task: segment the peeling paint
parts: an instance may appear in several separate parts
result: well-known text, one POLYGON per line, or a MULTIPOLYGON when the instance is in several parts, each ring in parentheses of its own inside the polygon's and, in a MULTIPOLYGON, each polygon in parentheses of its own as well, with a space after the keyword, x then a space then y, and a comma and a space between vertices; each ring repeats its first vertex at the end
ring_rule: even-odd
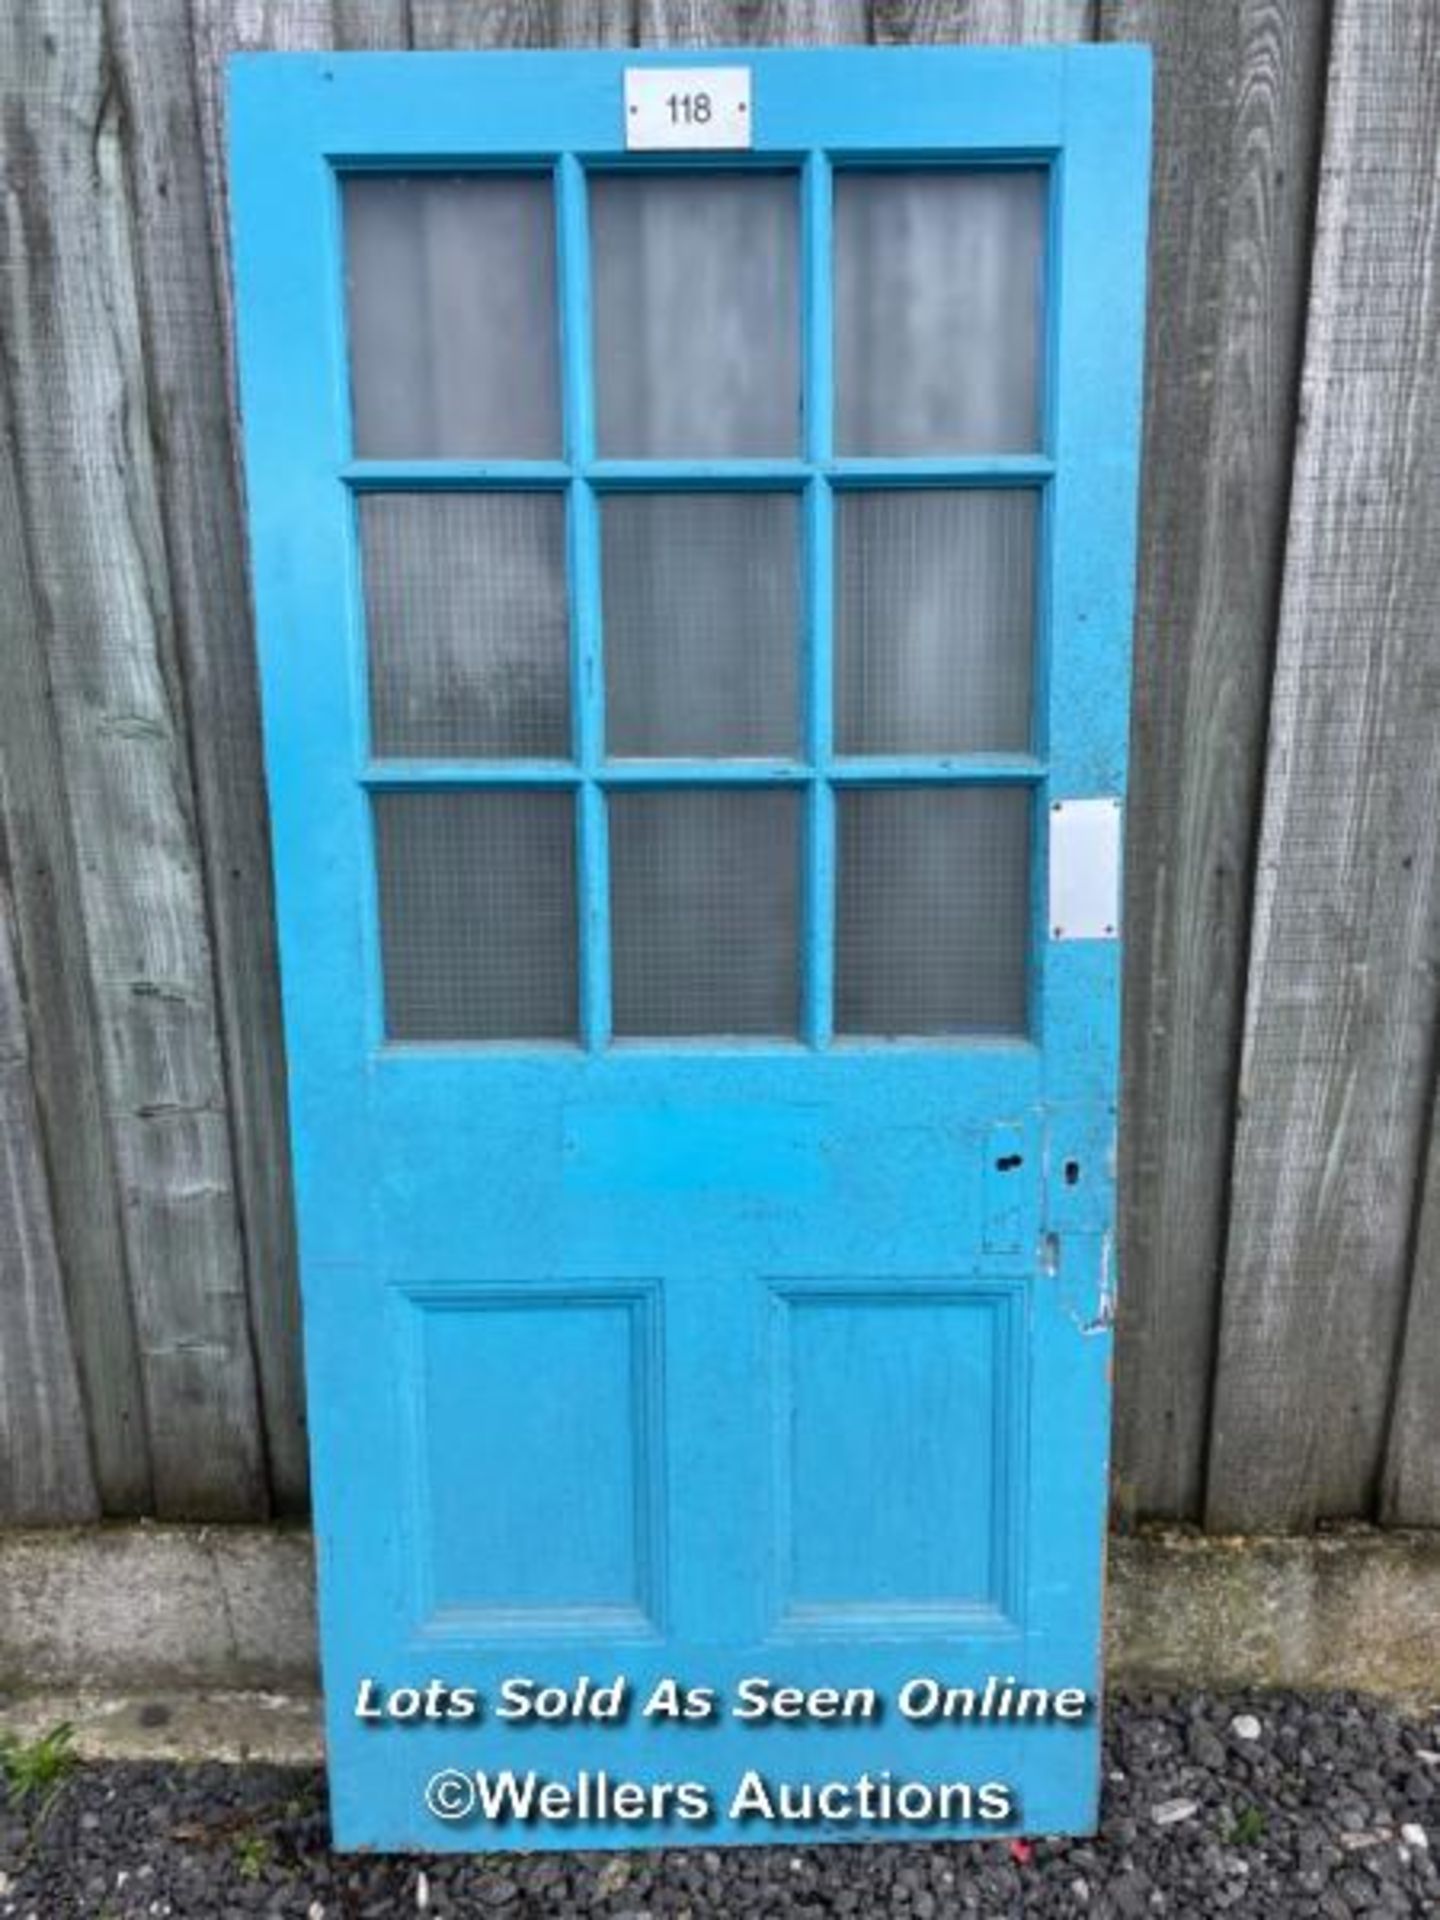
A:
POLYGON ((1116 1287, 1113 1232, 1107 1231, 1101 1236, 1099 1254, 1100 1267, 1097 1312, 1093 1318, 1086 1318, 1072 1309, 1069 1316, 1083 1337, 1091 1337, 1107 1333, 1113 1328, 1116 1312, 1116 1287))

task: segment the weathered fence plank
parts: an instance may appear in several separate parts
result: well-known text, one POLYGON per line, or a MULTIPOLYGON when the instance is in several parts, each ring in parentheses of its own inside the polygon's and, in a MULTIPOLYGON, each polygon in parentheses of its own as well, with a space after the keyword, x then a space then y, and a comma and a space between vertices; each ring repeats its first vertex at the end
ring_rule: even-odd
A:
POLYGON ((704 0, 637 0, 638 37, 642 44, 656 46, 698 46, 865 43, 869 36, 868 9, 864 0, 720 0, 713 5, 704 0))
POLYGON ((240 1220, 272 1499, 280 1511, 303 1511, 308 1483, 283 1060, 257 689, 230 403, 221 352, 221 296, 206 194, 199 117, 185 0, 111 0, 113 64, 126 118, 126 152, 153 446, 185 727, 191 743, 197 820, 211 930, 240 1220))
POLYGON ((874 0, 872 16, 873 35, 878 44, 966 43, 973 44, 1017 44, 1034 41, 1085 41, 1096 37, 1097 0, 874 0))
POLYGON ((410 43, 416 50, 454 50, 479 47, 543 48, 553 44, 553 10, 546 0, 468 0, 410 0, 410 43))
POLYGON ((8 184, 20 203, 20 252, 5 276, 3 330, 23 379, 11 383, 11 421, 30 574, 44 589, 42 636, 78 869, 86 971, 102 1071, 104 1105, 122 1196, 122 1233, 139 1346, 156 1509, 165 1514, 254 1516, 267 1508, 240 1239, 183 706, 178 695, 169 568, 153 460, 152 397, 139 330, 123 115, 100 12, 39 0, 18 16, 20 63, 33 80, 9 116, 25 157, 8 184))
POLYGON ((1340 0, 1334 16, 1323 161, 1258 874, 1207 1504, 1213 1526, 1286 1528, 1371 1509, 1380 1472, 1405 1298, 1407 1258, 1434 1066, 1440 897, 1440 655, 1434 632, 1440 593, 1440 491, 1435 484, 1440 404, 1440 174, 1434 161, 1440 113, 1440 10, 1340 0))
POLYGON ((1146 410, 1127 861, 1122 1266, 1116 1433, 1116 1504, 1119 1512, 1197 1519, 1202 1505, 1258 816, 1288 501, 1325 59, 1326 12, 1308 0, 1229 0, 1203 7, 1175 7, 1158 0, 1106 0, 1101 34, 1153 44, 1157 79, 1146 410))
POLYGON ((0 870, 0 1524, 91 1520, 99 1515, 64 1296, 30 1062, 28 1035, 7 878, 0 870))
POLYGON ((1379 1518, 1388 1525, 1440 1528, 1440 1098, 1432 1104, 1428 1161, 1415 1241, 1408 1309, 1404 1324, 1398 1380, 1388 1437, 1379 1518))
MULTIPOLYGON (((16 454, 14 394, 33 374, 19 354, 13 328, 0 324, 0 647, 6 695, 0 705, 0 801, 8 838, 17 953, 28 987, 29 1056, 47 1142, 46 1160, 58 1257, 66 1293, 96 1481, 106 1511, 127 1515, 151 1511, 152 1495, 137 1351, 84 950, 79 874, 51 696, 47 655, 52 612, 47 586, 34 573, 16 454)), ((50 246, 47 210, 8 191, 0 200, 0 315, 27 303, 31 260, 50 246)), ((0 18, 0 69, 28 89, 43 79, 29 64, 44 57, 40 45, 19 42, 13 22, 0 18)), ((28 164, 26 123, 12 114, 3 126, 3 175, 10 178, 28 164)))
POLYGON ((485 0, 411 0, 410 28, 412 46, 422 50, 627 45, 633 43, 635 31, 633 0, 510 0, 491 5, 485 0))
POLYGON ((637 35, 635 0, 553 0, 554 43, 558 46, 623 46, 635 44, 637 35))

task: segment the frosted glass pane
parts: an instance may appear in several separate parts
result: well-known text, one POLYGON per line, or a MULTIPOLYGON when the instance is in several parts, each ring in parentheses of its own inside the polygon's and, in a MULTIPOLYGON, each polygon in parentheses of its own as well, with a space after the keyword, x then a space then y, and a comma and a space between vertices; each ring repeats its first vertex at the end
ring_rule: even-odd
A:
POLYGON ((798 895, 800 795, 787 790, 722 791, 709 789, 613 794, 610 799, 610 855, 614 1031, 621 1036, 796 1034, 799 1014, 798 895))
POLYGON ((570 750, 569 683, 564 500, 558 493, 518 493, 361 495, 359 505, 370 671, 371 739, 377 756, 566 757, 570 750))
POLYGON ((1023 1032, 1026 1027, 1030 798, 1024 789, 944 788, 850 789, 838 795, 838 874, 835 1026, 838 1033, 881 1036, 958 1032, 1023 1032))
POLYGON ((606 457, 791 455, 798 450, 800 413, 797 193, 793 176, 690 173, 596 177, 590 189, 599 450, 606 457))
POLYGON ((842 454, 915 456, 1028 451, 1039 445, 1039 373, 1046 178, 1042 171, 931 171, 840 172, 836 179, 834 218, 837 411, 836 446, 842 454))
POLYGON ((534 175, 351 176, 343 184, 355 451, 362 457, 538 457, 559 455, 561 445, 554 223, 550 183, 534 175))
POLYGON ((494 792, 389 792, 373 797, 387 1033, 400 1040, 573 1038, 577 1030, 577 989, 574 802, 568 793, 517 790, 494 792))
POLYGON ((838 750, 845 754, 1023 751, 1030 746, 1036 504, 1032 492, 908 490, 837 495, 837 632, 835 737, 838 750))
POLYGON ((613 756, 786 756, 798 751, 799 504, 793 494, 684 493, 609 495, 602 505, 602 567, 607 699, 607 752, 613 756))

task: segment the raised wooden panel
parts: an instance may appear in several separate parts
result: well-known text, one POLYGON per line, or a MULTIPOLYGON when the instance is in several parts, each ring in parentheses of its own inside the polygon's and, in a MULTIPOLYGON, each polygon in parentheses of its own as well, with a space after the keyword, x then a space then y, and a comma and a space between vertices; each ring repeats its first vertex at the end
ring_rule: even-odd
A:
POLYGON ((1014 1604, 1015 1567, 1020 1550, 1016 1497, 1024 1391, 1018 1290, 926 1281, 844 1286, 787 1282, 775 1286, 773 1410, 776 1476, 774 1504, 777 1614, 782 1633, 971 1629, 987 1618, 1001 1624, 1014 1604))
POLYGON ((660 1610, 661 1481, 657 1291, 646 1286, 534 1285, 408 1289, 401 1298, 404 1387, 412 1471, 417 1625, 424 1631, 481 1639, 522 1633, 654 1631, 660 1610))

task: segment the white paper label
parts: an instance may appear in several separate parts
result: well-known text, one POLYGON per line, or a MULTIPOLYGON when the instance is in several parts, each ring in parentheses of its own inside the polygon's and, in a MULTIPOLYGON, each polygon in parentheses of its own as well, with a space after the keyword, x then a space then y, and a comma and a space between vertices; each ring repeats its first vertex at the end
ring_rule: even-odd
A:
POLYGON ((1114 797, 1056 800, 1050 810, 1049 873, 1049 932, 1052 940, 1114 940, 1119 933, 1122 806, 1114 797))
POLYGON ((626 147, 633 150, 745 149, 752 145, 750 69, 743 67, 664 68, 637 67, 625 69, 624 88, 626 147))

